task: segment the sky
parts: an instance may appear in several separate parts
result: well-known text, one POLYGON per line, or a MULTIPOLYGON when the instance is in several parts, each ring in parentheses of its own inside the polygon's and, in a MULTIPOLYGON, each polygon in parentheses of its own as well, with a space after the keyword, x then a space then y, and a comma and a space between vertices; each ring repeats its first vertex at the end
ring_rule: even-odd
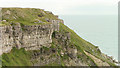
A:
POLYGON ((47 11, 51 11, 55 14, 58 15, 114 15, 118 13, 118 9, 117 11, 118 5, 118 1, 120 0, 0 0, 0 7, 16 7, 31 8, 36 8, 45 9, 47 11))

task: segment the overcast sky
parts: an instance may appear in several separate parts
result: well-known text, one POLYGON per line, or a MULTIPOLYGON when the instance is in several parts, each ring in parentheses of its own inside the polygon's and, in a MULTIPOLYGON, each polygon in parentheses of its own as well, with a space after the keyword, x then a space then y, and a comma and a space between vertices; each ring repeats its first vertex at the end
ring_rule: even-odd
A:
POLYGON ((44 9, 50 11, 51 11, 55 14, 60 15, 113 15, 118 13, 117 9, 118 5, 118 1, 120 0, 0 0, 0 7, 24 7, 39 8, 44 9))

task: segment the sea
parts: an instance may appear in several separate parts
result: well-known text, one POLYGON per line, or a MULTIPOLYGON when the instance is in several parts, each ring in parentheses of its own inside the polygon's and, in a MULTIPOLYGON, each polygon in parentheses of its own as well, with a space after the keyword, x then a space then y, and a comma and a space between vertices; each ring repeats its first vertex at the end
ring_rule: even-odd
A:
POLYGON ((118 60, 118 16, 116 15, 60 15, 60 18, 64 20, 64 24, 66 25, 73 30, 81 37, 91 43, 95 45, 96 46, 98 46, 103 53, 113 57, 113 59, 118 60))

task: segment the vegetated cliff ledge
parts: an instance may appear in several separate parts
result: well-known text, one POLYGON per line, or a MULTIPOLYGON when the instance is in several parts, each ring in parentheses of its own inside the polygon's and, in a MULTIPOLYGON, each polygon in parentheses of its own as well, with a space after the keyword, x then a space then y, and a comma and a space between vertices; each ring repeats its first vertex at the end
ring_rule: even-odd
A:
POLYGON ((51 12, 45 11, 41 9, 25 8, 2 8, 2 19, 0 25, 0 34, 2 46, 0 50, 2 50, 1 54, 2 56, 2 65, 5 66, 115 66, 114 62, 115 62, 112 58, 102 53, 101 52, 97 46, 95 46, 81 38, 73 31, 63 24, 64 22, 51 12))
MULTIPOLYGON (((28 22, 28 24, 26 24, 20 21, 24 21, 27 22, 27 20, 25 19, 20 20, 18 19, 24 17, 24 15, 20 16, 19 17, 17 12, 16 15, 14 11, 13 13, 13 10, 16 11, 15 9, 17 8, 11 9, 11 8, 5 12, 5 10, 7 9, 3 8, 2 16, 3 20, 2 19, 0 28, 1 40, 2 38, 1 42, 3 47, 1 48, 5 50, 2 50, 3 53, 6 53, 10 52, 13 47, 17 47, 19 49, 21 48, 25 48, 27 50, 37 50, 42 46, 48 46, 46 47, 50 46, 50 43, 52 43, 52 33, 55 31, 59 31, 59 23, 62 22, 63 22, 63 21, 59 19, 60 20, 56 20, 55 18, 55 20, 47 18, 46 17, 44 22, 39 19, 40 18, 44 16, 45 14, 46 13, 42 14, 38 14, 35 20, 33 18, 32 24, 31 22, 31 26, 28 22), (14 18, 15 20, 12 19, 14 18), (12 23, 9 23, 10 22, 12 23)), ((18 12, 22 14, 23 13, 25 14, 25 12, 20 12, 18 12)), ((20 8, 16 9, 19 10, 20 10, 20 8)), ((33 8, 32 12, 34 10, 33 8)))

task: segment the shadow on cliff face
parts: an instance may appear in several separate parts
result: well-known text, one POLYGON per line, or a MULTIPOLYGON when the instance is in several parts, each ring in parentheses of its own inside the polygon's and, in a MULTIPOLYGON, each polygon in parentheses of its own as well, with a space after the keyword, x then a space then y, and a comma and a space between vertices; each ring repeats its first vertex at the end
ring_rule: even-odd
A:
MULTIPOLYGON (((90 54, 95 57, 100 59, 101 60, 105 62, 109 62, 109 64, 111 64, 110 61, 106 60, 106 58, 103 59, 102 57, 105 57, 101 55, 102 56, 96 57, 97 56, 102 53, 98 50, 99 51, 95 51, 97 50, 96 46, 95 49, 94 46, 91 44, 81 39, 81 38, 79 39, 75 33, 72 33, 74 32, 70 30, 62 24, 61 25, 60 30, 58 33, 57 31, 53 32, 52 37, 52 42, 50 47, 47 47, 43 46, 37 50, 31 50, 25 51, 25 49, 23 48, 19 49, 13 48, 11 52, 9 53, 5 53, 2 55, 3 59, 2 57, 3 66, 97 66, 97 63, 95 63, 93 58, 92 58, 88 55, 86 55, 89 54, 90 54), (90 49, 94 49, 94 51, 96 52, 91 52, 92 50, 90 49), (85 52, 83 51, 85 51, 88 53, 86 54, 85 52), (87 48, 85 47, 88 46, 87 48), (90 48, 91 47, 93 48, 90 48)), ((107 59, 109 59, 108 57, 107 59)))
POLYGON ((114 64, 112 60, 107 56, 104 56, 99 49, 99 48, 86 41, 77 35, 74 31, 70 29, 66 26, 64 25, 62 20, 58 20, 58 17, 57 17, 50 12, 46 12, 42 10, 36 9, 23 9, 9 8, 7 9, 3 9, 4 12, 2 13, 4 14, 3 19, 2 24, 7 25, 12 25, 10 26, 6 26, 1 29, 4 32, 2 38, 6 40, 7 40, 7 42, 5 41, 4 40, 5 46, 3 49, 4 53, 2 56, 2 60, 3 66, 98 66, 96 65, 100 62, 95 62, 97 61, 96 58, 102 61, 101 62, 100 64, 102 64, 102 62, 105 62, 112 66, 114 66, 114 64), (19 45, 22 47, 14 48, 12 49, 12 47, 17 47, 13 45, 19 45), (9 52, 5 51, 7 49, 6 47, 10 48, 13 50, 9 50, 9 52), (16 24, 17 25, 10 24, 11 22, 15 24, 16 24), (39 13, 43 13, 45 15, 43 15, 39 13), (11 44, 12 41, 14 44, 11 44), (8 45, 9 42, 10 45, 8 45), (20 12, 18 11, 21 10, 20 12), (15 15, 16 17, 13 16, 15 15), (47 23, 42 23, 45 22, 47 23), (22 38, 22 43, 21 41, 22 38), (7 12, 7 16, 6 14, 7 12))

